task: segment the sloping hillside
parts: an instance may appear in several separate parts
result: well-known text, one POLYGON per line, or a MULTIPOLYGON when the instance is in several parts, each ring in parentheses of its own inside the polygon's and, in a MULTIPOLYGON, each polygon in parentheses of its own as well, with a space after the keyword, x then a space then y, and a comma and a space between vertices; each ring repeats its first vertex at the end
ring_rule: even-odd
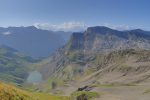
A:
MULTIPOLYGON (((41 72, 42 72, 45 78, 47 78, 55 73, 62 72, 62 69, 71 70, 71 68, 73 68, 73 70, 76 72, 73 74, 76 74, 78 75, 78 72, 83 72, 85 67, 86 67, 88 62, 90 62, 92 61, 90 60, 95 58, 95 55, 101 54, 103 54, 101 55, 110 53, 114 51, 131 49, 142 50, 150 50, 150 32, 145 31, 137 29, 138 30, 124 31, 120 31, 114 30, 106 27, 102 27, 96 26, 98 27, 92 27, 88 28, 85 32, 81 33, 73 33, 69 42, 63 47, 56 51, 56 53, 51 56, 48 64, 41 68, 41 72), (79 66, 77 67, 73 67, 69 67, 70 64, 72 64, 72 66, 79 66), (74 68, 77 69, 75 71, 74 68)), ((66 75, 66 72, 64 72, 64 75, 66 75)), ((72 76, 70 74, 68 78, 72 76)), ((69 72, 72 73, 72 74, 74 73, 73 72, 69 72)), ((105 60, 109 60, 109 57, 108 59, 105 60)))
POLYGON ((68 56, 65 57, 65 62, 61 63, 63 61, 61 59, 57 64, 64 64, 56 68, 59 68, 54 70, 56 71, 48 77, 48 82, 41 84, 44 90, 54 93, 54 94, 61 93, 61 95, 65 95, 69 96, 76 91, 80 89, 82 89, 79 91, 89 91, 98 93, 102 94, 97 100, 107 100, 111 98, 113 99, 111 100, 143 100, 143 97, 145 100, 149 100, 150 94, 149 96, 150 82, 150 51, 148 50, 143 50, 125 49, 127 50, 123 50, 113 51, 109 53, 101 53, 89 54, 82 56, 83 55, 79 52, 71 52, 75 57, 70 56, 72 57, 67 58, 68 56))
POLYGON ((8 82, 12 82, 18 85, 23 83, 28 75, 28 71, 32 68, 30 68, 30 64, 31 62, 35 62, 35 60, 34 60, 30 57, 24 55, 20 53, 16 50, 6 46, 2 45, 1 47, 0 45, 0 80, 3 81, 8 82))
POLYGON ((150 53, 149 49, 150 45, 149 43, 150 41, 150 36, 149 32, 140 30, 122 31, 113 30, 105 27, 92 27, 87 29, 84 33, 74 33, 69 41, 64 47, 57 50, 55 54, 49 58, 49 62, 46 60, 43 67, 38 67, 43 76, 45 80, 48 80, 48 86, 47 90, 53 89, 53 85, 55 84, 55 89, 58 89, 72 92, 81 86, 96 84, 132 84, 138 84, 149 80, 149 73, 150 57, 149 59, 150 53), (66 86, 70 87, 71 86, 76 86, 71 88, 74 90, 66 90, 66 86))
POLYGON ((16 88, 16 87, 9 85, 3 84, 5 83, 0 83, 0 100, 34 100, 36 99, 32 99, 34 98, 28 93, 22 90, 16 88))
POLYGON ((28 92, 24 90, 22 90, 18 88, 11 85, 8 85, 0 82, 0 100, 69 100, 69 97, 63 96, 59 96, 43 93, 29 92, 28 92))

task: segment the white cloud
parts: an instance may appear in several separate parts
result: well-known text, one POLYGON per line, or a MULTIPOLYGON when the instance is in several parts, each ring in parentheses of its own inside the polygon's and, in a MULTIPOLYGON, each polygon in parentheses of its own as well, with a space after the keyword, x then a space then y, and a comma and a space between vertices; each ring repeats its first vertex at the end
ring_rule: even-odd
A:
POLYGON ((104 26, 114 29, 122 31, 125 30, 130 30, 135 29, 135 27, 126 25, 116 25, 105 23, 104 26))
POLYGON ((9 32, 4 32, 1 34, 5 35, 8 35, 12 34, 12 33, 8 31, 9 32))
MULTIPOLYGON (((79 22, 67 22, 60 24, 56 24, 42 23, 36 23, 33 25, 37 28, 46 30, 59 31, 83 31, 87 29, 85 28, 89 27, 83 23, 79 22)), ((104 26, 114 29, 122 31, 126 30, 130 30, 138 28, 134 26, 122 25, 124 24, 120 25, 116 25, 107 23, 103 23, 105 24, 101 24, 100 26, 104 26)))
POLYGON ((57 31, 82 31, 86 29, 86 25, 84 23, 78 22, 67 22, 60 24, 56 24, 42 23, 35 23, 34 25, 36 28, 48 30, 57 31))

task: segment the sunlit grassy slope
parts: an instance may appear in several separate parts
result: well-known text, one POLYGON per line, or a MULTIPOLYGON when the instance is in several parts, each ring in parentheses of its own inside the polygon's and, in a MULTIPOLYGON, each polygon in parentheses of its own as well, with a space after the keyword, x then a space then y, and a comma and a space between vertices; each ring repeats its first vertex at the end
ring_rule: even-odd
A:
POLYGON ((43 93, 38 93, 28 92, 17 88, 11 85, 7 85, 3 83, 0 83, 0 100, 69 100, 69 97, 61 96, 57 96, 49 94, 43 93))
POLYGON ((35 99, 36 100, 70 100, 69 97, 61 96, 54 95, 43 93, 32 93, 32 95, 35 99))
POLYGON ((34 100, 30 94, 20 89, 17 89, 16 87, 9 85, 3 84, 5 83, 0 83, 0 100, 34 100))

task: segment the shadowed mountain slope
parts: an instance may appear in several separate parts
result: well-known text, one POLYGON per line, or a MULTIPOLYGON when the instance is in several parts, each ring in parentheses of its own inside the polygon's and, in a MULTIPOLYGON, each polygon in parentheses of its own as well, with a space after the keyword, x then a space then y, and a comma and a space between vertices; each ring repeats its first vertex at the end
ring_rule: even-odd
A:
POLYGON ((68 32, 56 32, 44 30, 38 29, 37 28, 33 26, 28 26, 30 27, 12 27, 4 28, 0 27, 0 44, 9 46, 16 49, 25 54, 35 57, 46 57, 51 54, 57 49, 63 45, 64 45, 65 41, 69 39, 70 33, 68 32))

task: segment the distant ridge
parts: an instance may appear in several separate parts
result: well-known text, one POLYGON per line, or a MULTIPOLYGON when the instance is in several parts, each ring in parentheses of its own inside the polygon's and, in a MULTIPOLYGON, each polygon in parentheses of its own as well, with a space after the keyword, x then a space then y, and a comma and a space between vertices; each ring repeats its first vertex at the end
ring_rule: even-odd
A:
POLYGON ((63 31, 57 32, 50 31, 38 29, 37 28, 33 26, 29 26, 27 27, 10 27, 6 28, 0 27, 0 44, 2 45, 6 45, 10 47, 14 48, 28 55, 35 57, 46 57, 53 53, 53 52, 64 44, 68 39, 70 35, 70 33, 68 32, 61 32, 63 31), (66 36, 64 35, 67 34, 66 36))

